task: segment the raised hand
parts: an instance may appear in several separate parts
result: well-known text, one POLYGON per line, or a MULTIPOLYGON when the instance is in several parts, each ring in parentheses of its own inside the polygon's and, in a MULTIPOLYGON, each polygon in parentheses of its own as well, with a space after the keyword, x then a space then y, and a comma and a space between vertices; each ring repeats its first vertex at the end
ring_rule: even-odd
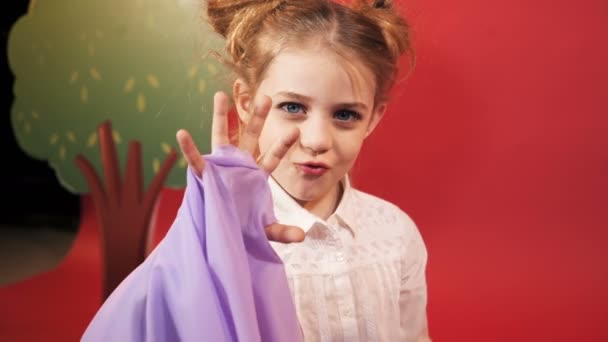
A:
MULTIPOLYGON (((258 141, 266 118, 272 104, 270 98, 265 96, 260 103, 256 104, 253 113, 239 140, 240 149, 253 155, 258 145, 258 141)), ((228 98, 224 92, 217 92, 214 97, 214 109, 212 125, 212 149, 229 144, 227 112, 228 114, 228 98)), ((272 173, 289 149, 298 138, 299 131, 294 129, 281 138, 263 155, 258 158, 258 166, 267 172, 272 173)), ((201 177, 205 166, 205 162, 191 136, 185 129, 178 131, 176 137, 184 158, 197 176, 201 177)), ((303 241, 305 236, 303 230, 299 228, 275 223, 265 228, 266 234, 269 240, 285 243, 298 242, 303 241)))

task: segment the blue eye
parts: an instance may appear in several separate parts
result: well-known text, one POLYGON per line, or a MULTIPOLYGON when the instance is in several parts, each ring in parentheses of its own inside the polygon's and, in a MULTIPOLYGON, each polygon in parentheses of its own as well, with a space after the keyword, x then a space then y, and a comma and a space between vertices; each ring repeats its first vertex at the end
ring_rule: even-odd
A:
POLYGON ((340 121, 356 121, 360 119, 361 117, 362 116, 358 113, 350 110, 341 110, 334 113, 334 118, 340 121))
POLYGON ((303 106, 297 103, 283 103, 285 104, 281 104, 281 109, 289 113, 296 114, 302 112, 303 112, 303 106))

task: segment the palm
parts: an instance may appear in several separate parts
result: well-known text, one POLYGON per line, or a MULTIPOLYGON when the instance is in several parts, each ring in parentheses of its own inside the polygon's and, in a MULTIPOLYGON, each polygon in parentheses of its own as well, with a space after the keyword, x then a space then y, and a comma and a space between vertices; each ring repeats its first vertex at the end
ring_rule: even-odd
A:
MULTIPOLYGON (((257 147, 259 137, 271 104, 270 99, 264 98, 263 102, 255 106, 254 112, 239 140, 239 148, 253 155, 257 147)), ((212 127, 212 150, 219 146, 229 144, 227 112, 228 112, 228 97, 222 92, 215 94, 214 101, 214 109, 212 127)), ((294 130, 280 140, 265 154, 258 159, 258 167, 271 174, 298 137, 299 131, 294 130)), ((197 176, 201 176, 205 166, 205 162, 189 133, 183 129, 177 132, 177 139, 185 159, 197 176)), ((304 239, 304 231, 299 228, 275 223, 265 228, 266 234, 269 240, 283 243, 300 242, 304 239)))

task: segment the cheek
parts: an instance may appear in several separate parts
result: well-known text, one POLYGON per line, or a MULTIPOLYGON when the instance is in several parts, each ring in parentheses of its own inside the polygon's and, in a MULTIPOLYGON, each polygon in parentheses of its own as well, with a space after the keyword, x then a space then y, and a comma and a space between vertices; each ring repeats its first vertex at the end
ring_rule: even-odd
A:
POLYGON ((343 136, 339 137, 336 150, 337 153, 342 162, 350 165, 355 161, 359 154, 364 140, 364 134, 356 133, 358 134, 346 134, 343 136))

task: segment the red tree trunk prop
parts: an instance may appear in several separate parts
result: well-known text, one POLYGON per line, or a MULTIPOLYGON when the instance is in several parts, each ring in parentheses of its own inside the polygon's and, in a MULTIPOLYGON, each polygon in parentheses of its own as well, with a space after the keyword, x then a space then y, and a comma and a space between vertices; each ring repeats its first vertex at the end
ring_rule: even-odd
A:
POLYGON ((143 179, 141 153, 141 146, 139 142, 130 142, 127 159, 127 164, 124 181, 121 178, 115 144, 112 135, 111 123, 107 121, 101 124, 98 129, 99 143, 101 152, 105 183, 105 187, 96 171, 88 160, 82 155, 76 156, 76 163, 79 168, 86 178, 95 206, 101 229, 101 239, 104 267, 103 301, 107 298, 126 276, 144 260, 148 253, 149 229, 158 196, 163 184, 176 161, 177 157, 175 150, 171 150, 157 174, 145 192, 143 188, 143 179))

